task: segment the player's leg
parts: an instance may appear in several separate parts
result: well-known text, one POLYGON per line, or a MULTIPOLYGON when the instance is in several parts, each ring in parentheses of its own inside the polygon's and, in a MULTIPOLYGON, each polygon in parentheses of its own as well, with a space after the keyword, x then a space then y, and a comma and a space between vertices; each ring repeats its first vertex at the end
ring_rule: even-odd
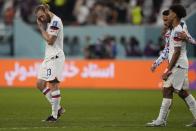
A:
MULTIPOLYGON (((55 64, 56 70, 55 68, 56 76, 55 74, 56 78, 55 76, 56 86, 52 86, 55 87, 54 89, 50 88, 53 90, 59 90, 60 93, 60 86, 59 88, 61 77, 62 79, 61 75, 62 77, 62 73, 64 70, 64 63, 65 59, 64 54, 62 55, 60 55, 58 59, 55 60, 55 64)), ((58 119, 63 113, 64 115, 65 110, 61 105, 60 107, 60 103, 59 101, 58 116, 57 115, 58 119)), ((60 98, 61 100, 61 95, 60 98)))
POLYGON ((192 94, 191 94, 186 90, 181 90, 178 94, 185 102, 193 115, 194 119, 196 119, 196 103, 195 99, 192 94))
POLYGON ((52 104, 52 101, 51 90, 48 86, 47 88, 47 82, 45 80, 39 79, 37 81, 37 87, 44 95, 50 104, 52 104))
POLYGON ((51 91, 52 99, 52 103, 53 101, 52 108, 52 114, 56 119, 58 115, 58 109, 60 109, 61 105, 60 107, 61 96, 59 87, 59 83, 57 79, 54 80, 49 82, 49 88, 50 86, 52 93, 51 91))
POLYGON ((181 89, 179 88, 180 89, 178 93, 179 96, 184 100, 191 112, 194 118, 193 122, 187 126, 192 126, 196 127, 196 103, 195 99, 188 91, 189 87, 188 74, 188 70, 184 69, 179 69, 178 78, 176 81, 177 81, 176 84, 177 82, 176 86, 177 85, 176 87, 181 87, 181 89), (182 81, 181 79, 182 77, 182 81))
POLYGON ((51 99, 52 103, 51 108, 52 106, 52 112, 51 116, 50 116, 45 120, 48 121, 52 121, 52 122, 57 120, 65 111, 60 105, 61 97, 60 88, 59 90, 59 85, 61 78, 62 73, 64 68, 64 59, 66 59, 62 56, 59 57, 55 59, 51 59, 50 61, 47 61, 47 71, 46 75, 47 73, 48 86, 51 90, 51 99))
POLYGON ((53 122, 54 122, 58 119, 59 113, 60 110, 64 108, 61 108, 60 104, 61 98, 61 96, 59 88, 59 81, 56 79, 55 79, 51 81, 50 80, 48 84, 51 90, 52 102, 52 112, 50 116, 46 119, 46 121, 53 122))
MULTIPOLYGON (((161 105, 159 114, 156 120, 151 121, 153 122, 147 123, 147 126, 155 127, 156 126, 166 126, 167 117, 168 117, 172 103, 174 89, 173 85, 174 73, 172 73, 165 82, 164 80, 163 83, 163 98, 162 103, 161 105)), ((175 71, 174 69, 173 72, 175 71)))
POLYGON ((163 97, 162 104, 161 106, 159 115, 157 119, 161 121, 165 121, 166 123, 169 114, 172 103, 173 97, 174 88, 172 87, 168 87, 170 88, 163 88, 163 97))
MULTIPOLYGON (((50 86, 46 86, 47 84, 48 83, 44 80, 38 79, 37 83, 37 87, 44 95, 51 105, 52 106, 53 106, 53 102, 54 103, 52 99, 52 90, 48 87, 50 86)), ((58 106, 58 117, 60 117, 65 111, 65 109, 60 106, 58 106)))
POLYGON ((47 85, 47 79, 45 78, 49 77, 47 75, 47 70, 46 65, 47 67, 47 61, 43 61, 40 67, 38 74, 37 87, 44 95, 51 105, 52 100, 51 93, 51 91, 50 89, 47 85))
POLYGON ((183 90, 182 88, 182 90, 178 92, 178 94, 185 102, 192 114, 194 118, 193 122, 192 123, 187 125, 188 126, 196 127, 196 101, 194 97, 193 98, 192 94, 190 94, 187 90, 183 90))
POLYGON ((174 89, 172 88, 174 87, 166 87, 168 88, 163 88, 163 98, 162 103, 161 105, 159 114, 156 120, 151 121, 153 122, 147 123, 147 126, 153 127, 160 126, 166 126, 167 117, 168 117, 170 110, 172 102, 174 89))

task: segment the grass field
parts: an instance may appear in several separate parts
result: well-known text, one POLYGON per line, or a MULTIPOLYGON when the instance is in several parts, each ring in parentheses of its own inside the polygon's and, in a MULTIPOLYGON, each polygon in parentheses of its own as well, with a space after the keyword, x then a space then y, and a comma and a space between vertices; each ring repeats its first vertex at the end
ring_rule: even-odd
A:
MULTIPOLYGON (((144 91, 122 90, 81 90, 65 89, 61 91, 63 97, 62 100, 62 105, 66 108, 66 112, 57 123, 49 123, 41 122, 41 120, 46 118, 50 114, 49 105, 40 92, 36 89, 4 89, 0 88, 0 131, 16 130, 21 131, 21 130, 36 131, 45 131, 43 130, 52 131, 111 131, 146 131, 157 130, 155 131, 164 130, 170 131, 179 130, 196 130, 196 128, 188 128, 184 126, 186 124, 192 121, 192 117, 190 113, 187 109, 183 101, 176 96, 174 97, 174 101, 172 111, 171 111, 167 127, 161 128, 153 128, 145 127, 145 123, 150 121, 156 117, 158 113, 162 96, 160 91, 144 91)), ((194 96, 196 96, 196 92, 193 92, 194 96)))

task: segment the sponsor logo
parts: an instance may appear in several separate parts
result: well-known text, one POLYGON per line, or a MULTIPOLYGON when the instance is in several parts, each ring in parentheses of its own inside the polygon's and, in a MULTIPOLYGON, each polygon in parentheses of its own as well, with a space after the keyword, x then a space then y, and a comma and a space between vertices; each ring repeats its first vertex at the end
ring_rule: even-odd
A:
MULTIPOLYGON (((64 80, 68 78, 81 77, 82 79, 91 78, 105 78, 103 79, 114 78, 115 76, 115 64, 111 62, 112 63, 109 63, 105 66, 100 67, 98 64, 90 62, 85 65, 81 67, 77 66, 74 62, 66 62, 64 66, 64 69, 62 73, 62 80, 64 80)), ((39 68, 41 64, 42 63, 35 63, 31 65, 27 66, 25 66, 21 64, 18 62, 17 61, 14 65, 14 68, 9 70, 5 71, 5 74, 4 74, 7 85, 10 85, 8 86, 14 85, 14 81, 17 80, 21 81, 22 82, 26 80, 31 77, 36 78, 38 73, 39 68)), ((51 69, 48 69, 47 72, 47 76, 50 76, 51 74, 51 69)))

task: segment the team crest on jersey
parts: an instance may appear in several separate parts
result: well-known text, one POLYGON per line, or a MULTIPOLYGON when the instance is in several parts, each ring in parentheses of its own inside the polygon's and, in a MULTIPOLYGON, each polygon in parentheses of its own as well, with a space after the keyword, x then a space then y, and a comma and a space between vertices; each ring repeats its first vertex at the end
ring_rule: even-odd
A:
POLYGON ((57 27, 58 23, 58 21, 53 21, 52 26, 53 26, 57 27))
POLYGON ((49 27, 53 30, 58 30, 59 29, 58 26, 58 21, 53 21, 52 24, 53 25, 49 27))

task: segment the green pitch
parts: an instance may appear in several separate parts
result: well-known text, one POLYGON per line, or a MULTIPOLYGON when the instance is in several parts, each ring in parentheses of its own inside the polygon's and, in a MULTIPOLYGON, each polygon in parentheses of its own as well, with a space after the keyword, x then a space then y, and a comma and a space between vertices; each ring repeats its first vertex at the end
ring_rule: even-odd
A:
MULTIPOLYGON (((187 124, 192 121, 192 117, 186 106, 182 100, 176 96, 174 98, 173 106, 169 119, 167 127, 163 128, 153 128, 145 127, 145 123, 150 121, 156 117, 158 113, 162 98, 160 97, 162 96, 160 91, 144 91, 122 90, 79 90, 67 89, 61 90, 62 96, 62 105, 66 108, 66 112, 57 123, 49 123, 41 122, 41 120, 46 118, 50 113, 50 107, 48 103, 41 93, 36 89, 0 89, 0 131, 24 131, 45 131, 43 130, 52 131, 112 131, 138 131, 165 130, 169 131, 180 130, 196 130, 196 128, 188 128, 183 125, 187 124)), ((193 92, 194 96, 196 96, 196 92, 193 92)))

